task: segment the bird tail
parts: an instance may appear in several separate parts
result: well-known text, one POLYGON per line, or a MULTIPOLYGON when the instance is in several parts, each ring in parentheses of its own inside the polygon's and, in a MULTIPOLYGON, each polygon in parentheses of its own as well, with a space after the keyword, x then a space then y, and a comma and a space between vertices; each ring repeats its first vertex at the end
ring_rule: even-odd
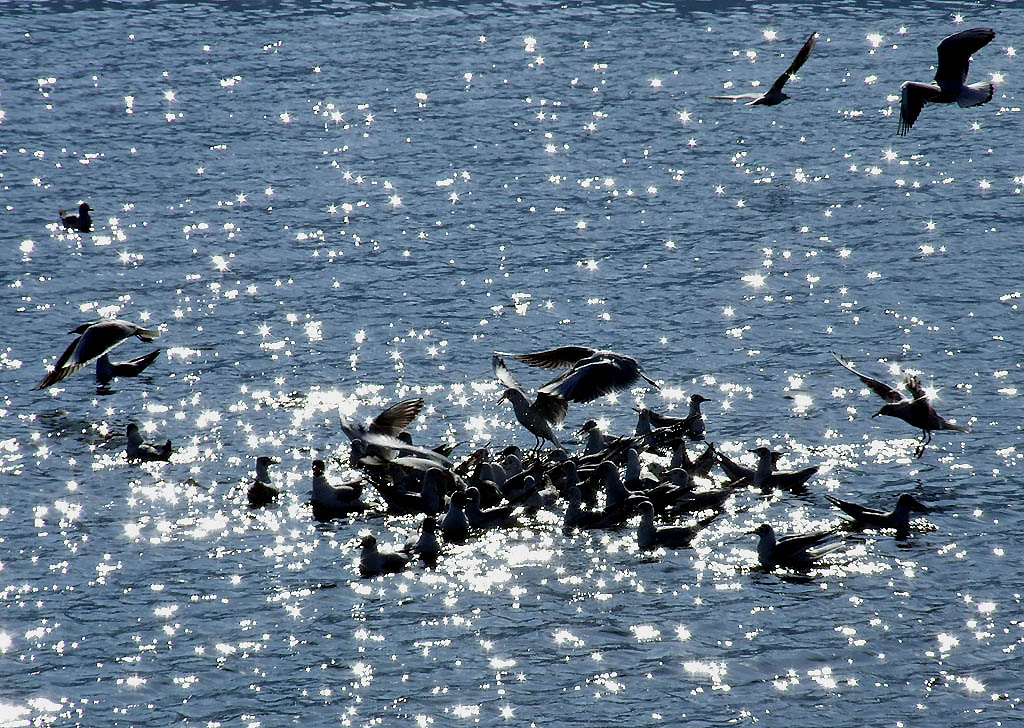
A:
POLYGON ((139 328, 134 334, 141 340, 145 342, 151 342, 160 336, 160 330, 139 328))
POLYGON ((981 82, 964 86, 957 99, 958 105, 962 107, 971 107, 984 104, 992 99, 994 92, 994 85, 990 82, 981 82))

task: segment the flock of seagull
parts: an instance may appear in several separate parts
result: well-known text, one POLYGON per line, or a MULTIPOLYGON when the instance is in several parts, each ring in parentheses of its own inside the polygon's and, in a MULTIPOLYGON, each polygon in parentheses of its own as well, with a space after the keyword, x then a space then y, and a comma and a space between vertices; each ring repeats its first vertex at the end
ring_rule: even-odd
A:
MULTIPOLYGON (((352 516, 375 508, 363 498, 367 483, 378 492, 388 513, 423 516, 420 534, 398 551, 381 551, 373 534, 362 538, 359 571, 367 577, 404 570, 416 557, 433 566, 448 542, 459 543, 484 530, 519 524, 525 516, 565 501, 563 530, 617 528, 639 515, 637 538, 639 549, 684 548, 725 510, 725 504, 738 488, 751 486, 765 494, 780 490, 803 493, 817 466, 787 473, 776 468, 780 454, 764 446, 749 450, 758 458, 753 469, 732 460, 709 443, 699 457, 691 459, 685 443, 706 441, 701 404, 710 400, 697 393, 691 396, 686 417, 669 416, 640 407, 634 435, 610 436, 591 419, 579 430, 584 446, 579 454, 570 454, 555 433, 573 403, 586 403, 642 382, 659 387, 634 357, 577 345, 523 354, 494 352, 491 368, 520 425, 537 439, 531 452, 510 445, 494 455, 485 447, 455 463, 451 447, 425 448, 414 445, 406 429, 420 413, 423 399, 406 399, 386 409, 365 425, 341 425, 350 442, 349 464, 361 476, 340 486, 328 482, 324 459, 312 460, 312 505, 314 517, 321 520, 352 516), (559 373, 537 389, 532 400, 506 363, 506 359, 559 373), (716 464, 726 478, 716 483, 709 474, 716 464)), ((905 135, 928 103, 955 103, 965 108, 989 102, 995 90, 991 82, 966 83, 971 56, 996 36, 992 29, 973 28, 950 35, 939 43, 935 84, 906 81, 902 86, 898 134, 905 135)), ((35 389, 47 389, 95 361, 97 380, 104 385, 116 377, 136 377, 158 357, 160 349, 127 361, 110 362, 109 351, 132 337, 151 343, 161 333, 121 319, 87 322, 70 331, 76 336, 35 389)), ((905 374, 901 383, 908 393, 860 372, 835 352, 836 361, 886 402, 875 414, 899 418, 923 433, 914 455, 921 457, 935 430, 967 430, 937 414, 918 378, 905 374)), ((758 561, 763 568, 809 569, 842 545, 837 528, 779 537, 767 522, 749 533, 758 536, 758 561)), ((911 513, 928 511, 913 495, 903 493, 891 512, 825 496, 856 527, 894 529, 899 538, 908 536, 911 513)), ((790 97, 782 89, 810 57, 819 34, 812 32, 790 64, 766 92, 711 97, 773 107, 790 97)), ((133 422, 126 427, 126 456, 132 462, 168 461, 173 453, 172 444, 147 442, 133 422)), ((280 461, 260 455, 246 498, 253 509, 271 505, 281 491, 272 485, 271 466, 280 461)), ((90 204, 81 201, 77 215, 59 210, 64 229, 91 232, 90 204)))
MULTIPOLYGON (((635 433, 624 437, 603 432, 596 421, 588 419, 576 434, 581 436, 579 452, 570 453, 555 434, 573 402, 583 404, 642 383, 660 388, 635 358, 621 353, 581 346, 565 346, 522 354, 495 352, 491 360, 494 377, 505 388, 499 401, 510 401, 516 421, 536 439, 532 451, 509 445, 495 454, 485 446, 456 462, 451 458, 455 445, 430 448, 415 445, 407 431, 425 405, 421 398, 406 399, 388 407, 367 423, 341 426, 350 443, 347 464, 360 475, 349 483, 331 484, 324 459, 312 460, 312 512, 317 520, 344 518, 381 509, 390 514, 423 517, 420 534, 399 551, 380 551, 375 535, 362 538, 358 571, 368 577, 402 570, 418 557, 433 567, 446 543, 461 543, 487 529, 514 526, 541 509, 558 511, 564 501, 563 530, 622 528, 639 514, 636 536, 639 549, 683 548, 726 510, 726 503, 741 488, 752 487, 764 494, 785 491, 802 494, 819 468, 814 466, 791 472, 776 468, 781 454, 763 446, 749 450, 757 457, 754 468, 736 462, 708 443, 701 405, 711 400, 699 394, 691 395, 686 416, 673 416, 638 407, 635 433), (532 401, 506 364, 506 359, 558 373, 538 388, 532 401), (692 459, 686 443, 705 442, 704 452, 692 459), (377 504, 364 499, 367 484, 381 497, 377 504), (717 464, 725 478, 716 480, 710 473, 717 464)), ((78 335, 34 389, 48 388, 95 361, 98 379, 139 375, 160 350, 127 363, 110 364, 108 352, 134 336, 148 343, 159 336, 159 331, 117 319, 85 323, 70 332, 78 335)), ((937 414, 917 376, 903 374, 907 396, 895 387, 864 374, 833 351, 836 361, 885 401, 876 414, 900 419, 923 433, 914 455, 921 457, 935 430, 967 430, 937 414)), ((758 536, 758 561, 763 568, 809 569, 842 545, 838 528, 779 537, 767 522, 749 533, 758 536)), ((899 539, 909 536, 911 512, 927 512, 927 507, 905 492, 889 512, 826 496, 844 514, 846 523, 859 527, 894 529, 899 539)), ((280 461, 263 454, 256 459, 256 475, 246 490, 250 508, 271 506, 280 494, 269 469, 280 461)), ((172 442, 147 442, 133 422, 126 431, 126 457, 131 462, 170 461, 172 442)))

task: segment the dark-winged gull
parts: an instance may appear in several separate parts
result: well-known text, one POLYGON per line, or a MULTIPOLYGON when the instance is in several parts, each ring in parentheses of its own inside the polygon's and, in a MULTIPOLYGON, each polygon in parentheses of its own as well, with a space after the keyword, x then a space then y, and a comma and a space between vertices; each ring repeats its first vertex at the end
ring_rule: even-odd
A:
POLYGON ((963 108, 981 105, 991 100, 994 93, 994 85, 987 81, 966 85, 971 55, 989 43, 995 36, 995 32, 988 28, 972 28, 948 36, 940 42, 937 49, 938 63, 933 84, 909 81, 902 83, 898 135, 905 135, 915 122, 926 103, 956 103, 963 108))
POLYGON ((565 346, 549 350, 523 354, 497 353, 496 358, 507 356, 532 366, 551 370, 568 369, 542 386, 538 391, 545 394, 556 395, 568 401, 585 403, 607 394, 627 388, 640 378, 656 388, 661 387, 646 374, 637 360, 629 356, 610 351, 580 346, 565 346))
POLYGON ((889 385, 859 372, 847 361, 836 353, 832 352, 838 363, 854 374, 870 389, 887 402, 873 416, 885 415, 899 418, 922 431, 921 441, 915 452, 916 457, 921 457, 927 445, 931 443, 932 431, 939 430, 952 430, 962 432, 968 432, 967 428, 948 421, 935 411, 925 390, 916 376, 904 374, 901 382, 913 396, 912 399, 905 397, 900 391, 889 385))
POLYGON ((410 398, 399 402, 386 408, 366 425, 362 424, 351 426, 342 421, 341 427, 350 440, 362 439, 365 434, 378 434, 397 437, 412 423, 424 405, 423 398, 410 398))
POLYGON ((247 491, 247 497, 250 507, 257 508, 267 505, 278 497, 280 490, 270 484, 271 479, 269 473, 270 465, 280 463, 277 459, 267 456, 257 456, 256 461, 256 475, 247 491))
POLYGON ((405 569, 408 564, 413 558, 411 554, 378 550, 377 539, 372 535, 365 535, 361 541, 361 551, 359 561, 359 572, 362 577, 367 578, 389 573, 396 573, 405 569))
POLYGON ((540 391, 534 402, 530 403, 521 385, 508 369, 500 354, 495 354, 492 359, 492 369, 499 382, 506 388, 499 400, 511 402, 517 419, 521 425, 537 438, 537 450, 541 445, 543 439, 551 442, 560 449, 561 445, 552 428, 563 421, 568 411, 568 403, 565 397, 558 394, 540 391))
POLYGON ((806 569, 814 566, 821 556, 840 547, 839 543, 828 543, 836 534, 832 531, 822 531, 778 537, 770 524, 764 523, 748 533, 759 537, 757 550, 759 563, 768 570, 778 566, 795 569, 806 569))
POLYGON ((144 440, 136 424, 130 422, 126 429, 126 453, 128 461, 140 461, 144 462, 155 461, 168 461, 172 453, 172 447, 170 438, 164 444, 160 445, 144 440))
POLYGON ((817 32, 812 32, 785 72, 780 75, 765 93, 748 93, 732 95, 717 95, 710 98, 735 101, 745 99, 753 99, 745 105, 767 105, 771 106, 776 105, 789 98, 788 94, 784 93, 783 88, 787 81, 794 76, 810 55, 818 36, 817 32))
POLYGON ((637 542, 640 550, 652 550, 660 547, 673 548, 684 548, 689 547, 694 537, 717 517, 717 513, 700 521, 695 526, 668 526, 658 527, 654 521, 654 505, 649 501, 643 501, 637 506, 641 516, 637 531, 637 542))
POLYGON ((114 319, 82 324, 68 333, 80 334, 66 349, 56 363, 54 367, 33 389, 44 389, 66 378, 132 336, 136 336, 144 342, 150 342, 160 336, 160 331, 153 329, 146 329, 127 321, 114 319))
POLYGON ((96 361, 96 379, 101 384, 106 384, 115 378, 136 377, 157 359, 162 349, 156 349, 148 354, 125 361, 115 362, 110 361, 108 354, 101 355, 96 361))
POLYGON ((909 531, 910 512, 928 513, 928 508, 909 493, 901 493, 898 497, 895 508, 889 512, 884 511, 837 498, 830 495, 825 496, 827 500, 845 513, 856 527, 881 528, 891 528, 896 530, 898 536, 905 537, 909 531))
POLYGON ((85 201, 79 204, 77 215, 68 213, 65 209, 59 209, 59 214, 63 227, 67 229, 75 230, 79 232, 90 232, 92 229, 92 220, 89 213, 92 209, 85 201))

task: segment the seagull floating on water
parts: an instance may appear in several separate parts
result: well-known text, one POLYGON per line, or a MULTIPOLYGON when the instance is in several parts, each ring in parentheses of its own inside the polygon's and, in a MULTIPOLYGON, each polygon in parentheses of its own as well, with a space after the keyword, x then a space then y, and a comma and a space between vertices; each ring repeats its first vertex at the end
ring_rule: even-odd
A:
POLYGON ((323 460, 315 458, 312 462, 312 491, 311 500, 314 516, 317 520, 325 521, 334 518, 365 510, 367 505, 360 500, 363 489, 362 480, 357 480, 341 485, 334 485, 329 482, 325 474, 326 466, 323 460))
POLYGON ((732 95, 721 95, 711 96, 712 99, 727 100, 735 101, 745 99, 753 99, 744 105, 750 106, 755 105, 776 105, 789 98, 787 94, 783 92, 783 88, 789 79, 793 77, 809 57, 819 34, 813 32, 805 42, 787 69, 780 75, 765 93, 748 93, 732 95))
POLYGON ((115 378, 136 377, 157 359, 162 349, 157 349, 147 354, 127 361, 117 362, 111 362, 106 352, 96 360, 96 379, 101 384, 106 384, 115 378))
POLYGON ((654 522, 654 505, 649 501, 642 501, 638 507, 641 517, 637 532, 638 546, 640 550, 652 550, 659 547, 676 548, 684 548, 689 547, 694 537, 718 515, 717 513, 700 521, 696 526, 671 526, 657 527, 654 522))
POLYGON ((126 448, 127 460, 132 461, 140 461, 144 462, 157 461, 168 461, 173 451, 170 438, 161 446, 143 439, 136 424, 130 422, 125 430, 127 439, 126 448))
POLYGON ((265 506, 277 498, 280 492, 278 488, 273 487, 270 483, 269 466, 281 462, 277 459, 267 456, 258 456, 256 460, 256 477, 248 489, 247 494, 249 505, 254 508, 265 506))
POLYGON ((901 85, 901 100, 898 135, 905 135, 915 122, 926 103, 956 103, 962 107, 971 107, 984 104, 991 100, 994 93, 994 85, 990 82, 982 82, 966 85, 971 56, 995 38, 995 32, 988 28, 973 28, 950 35, 938 44, 938 63, 933 84, 908 81, 901 85))
POLYGON ((836 353, 832 352, 838 363, 854 374, 869 388, 887 402, 872 417, 883 415, 896 417, 923 431, 921 441, 915 452, 919 459, 932 438, 932 430, 951 430, 968 433, 968 429, 949 421, 937 413, 933 407, 927 393, 915 375, 903 374, 902 383, 913 396, 913 400, 905 397, 900 391, 889 385, 859 372, 847 361, 836 353))
POLYGON ((909 531, 910 511, 926 513, 930 510, 912 495, 907 493, 901 493, 898 497, 895 509, 888 512, 855 503, 826 495, 826 499, 841 510, 852 519, 853 525, 860 527, 896 529, 898 536, 905 537, 909 531))
POLYGON ((75 230, 79 232, 90 232, 92 229, 92 220, 89 213, 92 209, 85 201, 79 204, 77 215, 69 214, 65 209, 59 209, 59 214, 63 227, 67 229, 75 230))
POLYGON ((376 538, 372 535, 366 535, 361 541, 361 551, 359 561, 359 572, 362 577, 367 578, 389 573, 396 573, 405 569, 414 556, 409 554, 387 551, 379 551, 376 538))
POLYGON ((822 531, 778 537, 770 524, 764 523, 748 533, 759 537, 757 552, 759 562, 765 569, 771 569, 779 566, 796 569, 806 569, 814 566, 820 557, 840 547, 839 543, 828 543, 836 534, 832 531, 822 531))
POLYGON ((127 321, 114 319, 82 324, 68 333, 79 335, 66 349, 55 364, 54 369, 41 380, 33 389, 38 390, 46 388, 66 378, 132 336, 136 336, 144 342, 151 342, 161 335, 156 329, 146 329, 127 321))

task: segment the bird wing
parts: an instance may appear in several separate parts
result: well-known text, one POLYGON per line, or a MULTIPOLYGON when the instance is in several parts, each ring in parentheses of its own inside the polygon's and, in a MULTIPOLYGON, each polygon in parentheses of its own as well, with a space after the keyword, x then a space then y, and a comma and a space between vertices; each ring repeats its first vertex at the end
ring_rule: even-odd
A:
POLYGON ((798 560, 807 555, 807 550, 820 545, 835 535, 833 531, 820 531, 810 533, 785 536, 777 540, 774 556, 776 560, 782 562, 792 559, 798 560))
POLYGON ((787 69, 776 79, 768 94, 781 92, 781 90, 787 81, 794 76, 810 55, 815 44, 818 36, 817 32, 812 32, 799 51, 787 69))
POLYGON ((500 355, 512 358, 532 366, 547 369, 561 369, 571 367, 579 361, 595 354, 595 350, 589 347, 575 346, 566 346, 548 350, 523 354, 497 353, 500 355))
POLYGON ((135 374, 139 373, 151 364, 159 355, 162 349, 156 349, 148 354, 134 358, 124 362, 118 362, 114 364, 115 367, 120 366, 128 366, 135 374))
POLYGON ((915 401, 920 400, 927 401, 928 399, 925 389, 924 389, 916 375, 904 374, 903 379, 904 384, 913 396, 915 401))
POLYGON ((902 401, 904 397, 899 391, 887 384, 863 374, 854 369, 848 362, 835 352, 831 352, 839 364, 854 374, 866 385, 879 396, 888 402, 894 403, 902 401))
POLYGON ((825 497, 828 501, 855 520, 862 520, 873 515, 884 515, 882 512, 848 501, 826 494, 825 497))
POLYGON ((925 103, 937 96, 941 93, 941 89, 934 85, 908 81, 903 83, 901 87, 901 96, 900 115, 898 127, 898 135, 904 136, 917 119, 925 103))
POLYGON ((496 377, 504 387, 517 390, 523 392, 523 388, 520 383, 508 368, 501 355, 495 353, 492 358, 492 369, 496 377))
POLYGON ((941 87, 950 86, 957 89, 967 80, 970 56, 983 47, 995 37, 995 32, 988 28, 973 28, 956 33, 945 38, 938 44, 938 64, 935 76, 936 83, 941 87))
POLYGON ((552 425, 556 426, 564 420, 568 411, 568 401, 564 398, 555 394, 543 392, 539 392, 533 406, 534 412, 541 416, 552 425))
POLYGON ((755 99, 760 98, 765 94, 761 93, 752 92, 750 93, 746 93, 731 95, 717 95, 711 96, 708 98, 719 100, 727 100, 734 101, 746 99, 755 99))
POLYGON ((417 416, 424 404, 423 398, 411 398, 397 403, 387 408, 373 419, 369 426, 369 431, 373 433, 390 435, 395 437, 407 428, 417 416))
POLYGON ((624 367, 617 361, 607 358, 599 358, 582 366, 576 367, 569 371, 560 375, 546 384, 539 390, 541 393, 557 395, 567 400, 577 402, 589 402, 603 395, 626 388, 635 381, 638 376, 636 372, 624 367))
POLYGON ((75 364, 75 363, 68 364, 72 357, 83 336, 78 336, 71 342, 54 365, 54 369, 47 374, 33 389, 38 390, 46 388, 58 382, 82 368, 84 363, 75 364))

